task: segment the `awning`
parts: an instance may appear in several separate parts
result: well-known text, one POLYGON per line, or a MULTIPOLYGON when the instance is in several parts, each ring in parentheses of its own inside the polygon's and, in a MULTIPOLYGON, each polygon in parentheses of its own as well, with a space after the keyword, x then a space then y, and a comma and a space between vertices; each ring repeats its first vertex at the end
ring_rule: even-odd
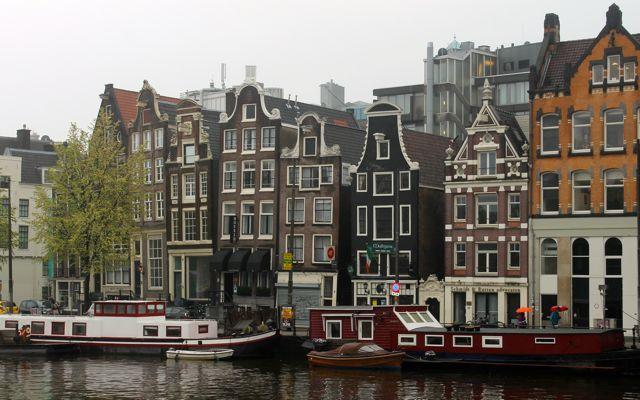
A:
POLYGON ((244 249, 239 249, 233 253, 230 257, 228 262, 228 266, 227 271, 242 271, 246 269, 247 260, 252 250, 244 249))
POLYGON ((213 254, 211 265, 213 269, 221 271, 226 271, 229 259, 233 252, 233 250, 229 249, 224 249, 220 250, 213 254))
POLYGON ((257 250, 251 254, 248 259, 247 263, 247 267, 248 271, 257 272, 271 269, 270 268, 270 250, 257 250))

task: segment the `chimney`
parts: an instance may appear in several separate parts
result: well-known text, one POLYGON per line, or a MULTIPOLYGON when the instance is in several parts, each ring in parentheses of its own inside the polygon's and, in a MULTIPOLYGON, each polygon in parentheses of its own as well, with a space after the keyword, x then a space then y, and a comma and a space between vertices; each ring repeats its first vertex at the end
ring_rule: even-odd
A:
POLYGON ((622 13, 619 7, 618 7, 614 2, 609 8, 606 14, 606 26, 607 30, 616 29, 620 29, 622 26, 622 13))
POLYGON ((425 74, 424 82, 425 86, 425 106, 424 129, 426 133, 434 133, 434 113, 433 100, 435 96, 434 93, 434 51, 432 42, 427 42, 427 56, 425 62, 425 66, 424 70, 425 74))
POLYGON ((550 36, 551 40, 551 43, 556 43, 560 42, 560 24, 558 15, 553 13, 549 13, 545 15, 544 26, 544 37, 550 36))
POLYGON ((30 143, 31 133, 30 129, 27 129, 25 124, 24 123, 22 129, 18 129, 17 132, 17 147, 21 149, 24 149, 29 150, 30 148, 30 143))
POLYGON ((248 83, 255 83, 256 81, 256 71, 257 67, 254 65, 246 65, 245 68, 245 82, 248 83))

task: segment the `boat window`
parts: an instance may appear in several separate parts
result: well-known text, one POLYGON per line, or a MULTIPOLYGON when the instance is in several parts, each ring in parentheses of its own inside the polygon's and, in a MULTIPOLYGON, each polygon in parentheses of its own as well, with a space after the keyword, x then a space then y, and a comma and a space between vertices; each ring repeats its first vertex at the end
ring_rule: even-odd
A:
POLYGON ((426 346, 444 346, 444 336, 442 335, 425 335, 425 342, 426 346))
POLYGON ((399 336, 398 334, 398 345, 401 346, 415 346, 416 344, 416 335, 404 335, 400 334, 399 336))
POLYGON ((117 314, 120 315, 125 315, 126 313, 126 305, 124 304, 118 304, 117 307, 117 314))
POLYGON ((453 339, 453 346, 456 347, 472 347, 472 336, 454 336, 453 339))
POLYGON ((111 315, 116 313, 116 305, 114 304, 104 304, 104 314, 111 314, 111 315))
POLYGON ((414 323, 413 319, 407 314, 409 313, 399 313, 400 317, 405 321, 403 322, 410 323, 414 323))
POLYGON ((198 328, 198 333, 202 334, 210 332, 209 331, 209 326, 207 325, 199 325, 198 328))
POLYGON ((146 314, 146 308, 145 304, 142 304, 138 305, 138 314, 139 314, 143 315, 146 314))
POLYGON ((428 314, 423 312, 419 313, 419 314, 425 322, 434 322, 434 319, 428 314))
POLYGON ((129 315, 135 314, 136 312, 136 308, 135 304, 127 304, 126 309, 126 313, 129 315))
POLYGON ((5 322, 5 328, 10 329, 16 329, 18 325, 18 322, 16 321, 12 321, 8 320, 6 321, 5 322))
POLYGON ((72 335, 77 336, 86 336, 86 323, 73 323, 72 326, 72 335))
POLYGON ((419 314, 416 312, 410 312, 409 315, 413 318, 416 323, 419 323, 426 322, 421 319, 419 314))
POLYGON ((164 310, 164 304, 157 304, 156 307, 157 311, 161 312, 162 311, 164 310))
POLYGON ((181 337, 181 327, 179 326, 167 326, 166 329, 166 337, 181 337))
POLYGON ((102 304, 95 304, 95 311, 96 315, 101 314, 102 314, 102 304))
POLYGON ((326 335, 326 339, 341 339, 342 337, 341 326, 342 328, 342 321, 327 321, 326 324, 326 330, 325 328, 326 335))
POLYGON ((384 350, 380 347, 374 344, 373 344, 371 345, 362 346, 358 351, 361 353, 365 353, 382 351, 384 350))
POLYGON ((52 335, 64 335, 65 333, 65 322, 52 322, 52 335))
POLYGON ((31 323, 31 333, 34 334, 44 334, 44 326, 45 326, 43 321, 35 321, 31 323))
POLYGON ((146 336, 158 336, 158 326, 144 326, 143 329, 143 335, 146 336))
POLYGON ((535 340, 535 344, 554 344, 556 343, 556 339, 552 337, 536 337, 535 340))
POLYGON ((482 347, 485 348, 502 348, 502 337, 496 336, 483 336, 482 339, 482 347))

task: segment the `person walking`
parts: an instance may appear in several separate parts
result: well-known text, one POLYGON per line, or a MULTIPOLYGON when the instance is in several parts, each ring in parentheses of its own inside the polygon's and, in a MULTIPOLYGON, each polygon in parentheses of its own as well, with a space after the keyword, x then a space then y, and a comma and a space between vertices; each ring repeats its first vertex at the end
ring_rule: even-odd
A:
POLYGON ((558 328, 559 321, 561 318, 559 313, 557 309, 553 309, 550 315, 550 320, 553 327, 554 328, 558 328))

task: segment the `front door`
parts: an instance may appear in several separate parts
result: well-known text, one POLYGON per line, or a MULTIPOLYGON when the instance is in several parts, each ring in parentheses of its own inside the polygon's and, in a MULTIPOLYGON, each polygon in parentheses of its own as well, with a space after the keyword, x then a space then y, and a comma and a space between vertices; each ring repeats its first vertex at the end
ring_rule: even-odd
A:
POLYGON ((232 273, 224 273, 224 303, 229 303, 233 302, 233 298, 234 278, 234 274, 232 273))
POLYGON ((506 312, 506 316, 504 321, 509 324, 516 324, 517 322, 516 310, 522 306, 525 306, 520 304, 520 293, 507 293, 506 296, 507 303, 506 312))

